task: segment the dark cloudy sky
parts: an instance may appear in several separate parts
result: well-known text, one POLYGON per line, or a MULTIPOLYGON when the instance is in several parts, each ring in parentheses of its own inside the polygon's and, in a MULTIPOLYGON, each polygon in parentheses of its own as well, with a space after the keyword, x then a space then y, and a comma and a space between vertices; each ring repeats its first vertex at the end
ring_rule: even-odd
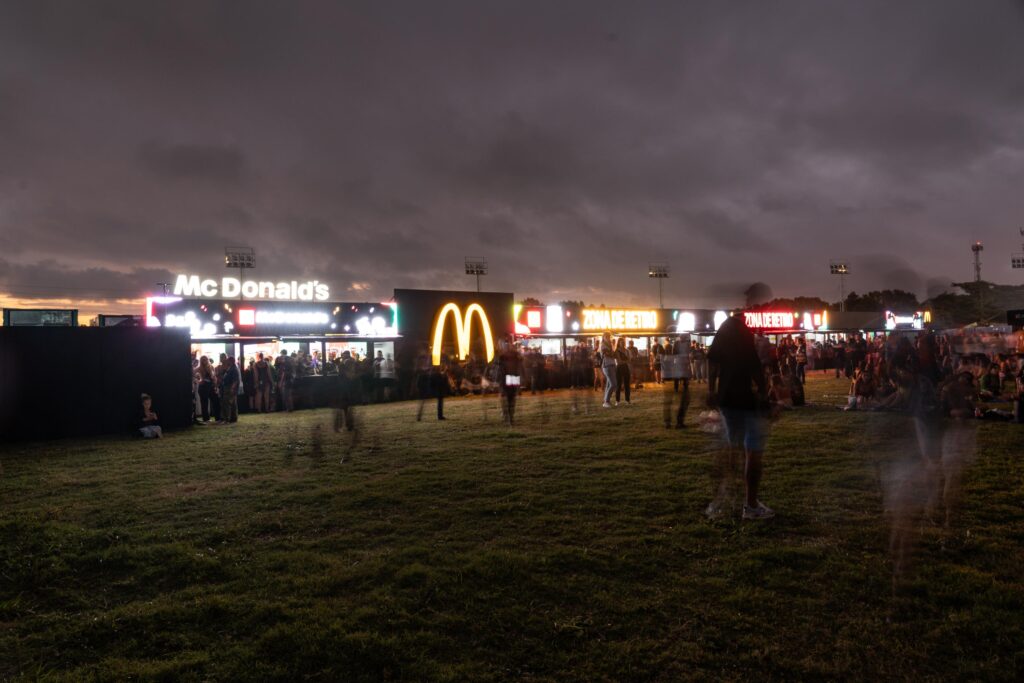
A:
POLYGON ((224 245, 254 245, 261 278, 311 277, 330 282, 337 299, 384 298, 396 287, 469 288, 462 257, 480 255, 490 260, 489 288, 554 300, 651 304, 657 289, 645 276, 649 260, 671 262, 666 304, 730 305, 747 283, 764 280, 778 295, 836 293, 826 265, 831 257, 850 260, 856 290, 900 285, 917 291, 971 277, 970 241, 985 240, 985 276, 1004 283, 1021 279, 1008 266, 1024 221, 1024 5, 1014 0, 642 2, 419 2, 182 2, 5 0, 0 6, 0 299, 75 299, 115 311, 176 271, 221 274, 224 245))

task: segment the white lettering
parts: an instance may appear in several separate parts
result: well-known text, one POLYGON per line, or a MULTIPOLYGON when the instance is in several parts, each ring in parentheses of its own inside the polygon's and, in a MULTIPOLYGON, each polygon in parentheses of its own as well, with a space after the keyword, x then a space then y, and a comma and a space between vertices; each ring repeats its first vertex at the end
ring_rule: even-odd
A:
POLYGON ((235 298, 239 296, 241 292, 241 283, 237 278, 227 277, 222 278, 222 293, 225 298, 235 298))
POLYGON ((588 331, 601 330, 654 330, 658 328, 658 312, 654 310, 602 309, 583 309, 583 329, 588 331))
POLYGON ((282 282, 243 280, 232 277, 225 277, 219 282, 213 279, 202 279, 199 275, 177 274, 173 292, 175 296, 202 298, 215 298, 219 296, 230 300, 241 296, 248 299, 267 299, 313 301, 327 301, 331 295, 328 285, 316 280, 301 282, 295 280, 282 282))
POLYGON ((177 277, 173 293, 177 296, 182 296, 187 297, 191 296, 196 297, 200 296, 200 277, 195 275, 191 276, 180 274, 177 277))

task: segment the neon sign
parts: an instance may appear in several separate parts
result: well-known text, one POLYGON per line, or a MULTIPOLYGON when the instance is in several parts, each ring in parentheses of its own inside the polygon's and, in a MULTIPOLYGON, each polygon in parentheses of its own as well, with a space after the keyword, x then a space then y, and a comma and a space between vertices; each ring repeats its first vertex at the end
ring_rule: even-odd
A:
POLYGON ((582 326, 584 331, 621 330, 651 330, 658 329, 658 310, 606 309, 584 309, 582 326))
POLYGON ((299 325, 303 324, 314 325, 326 325, 331 321, 329 316, 326 312, 310 311, 272 311, 242 308, 238 309, 238 326, 271 325, 299 325))
POLYGON ((546 309, 546 331, 549 333, 560 333, 564 331, 564 319, 562 305, 548 305, 546 309))
POLYGON ((751 328, 756 329, 794 329, 795 323, 795 316, 793 312, 770 311, 745 311, 743 314, 746 325, 751 328))
POLYGON ((927 319, 931 319, 928 313, 917 312, 911 315, 898 315, 891 311, 886 311, 885 318, 885 326, 887 330, 894 330, 900 327, 909 327, 915 330, 922 330, 927 319))
POLYGON ((329 286, 316 280, 303 282, 293 281, 276 282, 247 280, 243 281, 233 277, 223 277, 219 283, 213 279, 203 279, 196 275, 178 274, 174 287, 174 295, 180 297, 213 298, 220 296, 227 298, 242 297, 248 299, 288 300, 311 301, 326 301, 329 297, 329 286))
POLYGON ((458 305, 454 303, 447 303, 440 311, 434 325, 432 351, 432 365, 440 365, 442 344, 448 316, 453 317, 455 322, 457 346, 457 356, 464 361, 468 356, 470 351, 471 322, 474 315, 478 316, 483 332, 487 362, 493 361, 494 355, 494 344, 490 325, 485 311, 477 302, 468 306, 463 317, 458 305))

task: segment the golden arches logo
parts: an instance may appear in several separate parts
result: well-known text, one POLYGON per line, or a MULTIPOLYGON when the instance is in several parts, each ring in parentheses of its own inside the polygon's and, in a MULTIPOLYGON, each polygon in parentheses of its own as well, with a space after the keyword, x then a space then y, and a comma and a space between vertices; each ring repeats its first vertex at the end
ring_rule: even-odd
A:
POLYGON ((442 344, 447 320, 450 314, 455 320, 458 357, 463 360, 467 358, 470 350, 470 339, 472 318, 474 314, 478 316, 483 330, 487 362, 493 361, 494 355, 494 344, 488 318, 484 310, 479 304, 475 303, 468 306, 463 317, 458 305, 454 303, 448 303, 440 311, 434 325, 432 352, 432 361, 434 365, 440 365, 442 344))

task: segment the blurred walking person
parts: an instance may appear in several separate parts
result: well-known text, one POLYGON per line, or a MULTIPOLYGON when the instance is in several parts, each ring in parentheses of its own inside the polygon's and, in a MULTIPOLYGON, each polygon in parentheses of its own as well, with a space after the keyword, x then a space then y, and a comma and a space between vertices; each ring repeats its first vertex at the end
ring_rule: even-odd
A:
POLYGON ((351 434, 350 449, 356 445, 357 437, 355 415, 355 407, 359 402, 359 398, 357 365, 349 351, 344 351, 338 364, 337 392, 334 400, 335 406, 335 411, 333 428, 335 433, 340 433, 343 429, 351 434))
POLYGON ((237 402, 239 386, 241 382, 241 376, 234 357, 228 357, 226 361, 226 368, 221 381, 221 393, 220 404, 221 412, 218 424, 227 424, 237 422, 238 418, 237 402))
POLYGON ((256 409, 263 413, 270 412, 270 398, 272 391, 272 382, 270 370, 270 365, 265 358, 263 352, 257 354, 256 367, 256 409))
POLYGON ((498 361, 500 371, 501 401, 502 416, 506 424, 514 426, 516 400, 520 388, 523 369, 523 360, 514 345, 505 340, 501 340, 500 345, 501 351, 498 361))
POLYGON ((282 350, 281 354, 276 360, 274 365, 278 376, 278 384, 281 400, 281 404, 288 413, 294 411, 294 388, 295 370, 294 359, 288 356, 287 350, 282 350))
POLYGON ((680 429, 684 428, 686 415, 690 402, 689 384, 692 374, 690 335, 682 335, 672 343, 671 354, 666 355, 667 374, 665 376, 673 380, 673 390, 669 391, 667 381, 663 389, 663 420, 666 428, 671 428, 674 412, 675 428, 680 429), (678 408, 673 411, 676 389, 681 381, 682 391, 678 408))
MULTIPOLYGON (((201 356, 199 363, 199 385, 198 389, 202 420, 205 424, 209 422, 211 414, 211 409, 214 404, 215 392, 215 383, 216 379, 214 369, 207 356, 201 356)), ((213 412, 215 419, 219 416, 219 412, 213 412)))
POLYGON ((759 520, 774 517, 774 512, 758 500, 758 491, 761 480, 769 410, 767 381, 755 346, 754 335, 740 316, 727 318, 718 331, 708 353, 709 367, 709 385, 708 404, 721 412, 727 445, 711 474, 716 495, 705 511, 706 515, 713 518, 720 515, 730 493, 732 476, 740 452, 744 453, 745 502, 743 508, 743 519, 759 520))
POLYGON ((603 408, 612 408, 611 399, 617 387, 616 372, 616 358, 611 336, 611 332, 605 332, 602 337, 599 354, 604 381, 604 397, 603 408))
POLYGON ((447 388, 447 360, 445 356, 441 356, 441 364, 437 366, 432 365, 429 351, 425 346, 417 357, 416 370, 416 379, 419 402, 417 414, 417 421, 421 421, 426 402, 431 398, 435 398, 437 402, 437 420, 446 420, 443 410, 444 398, 447 388))
POLYGON ((627 346, 624 338, 621 337, 616 340, 615 349, 615 366, 616 379, 615 404, 619 406, 621 394, 624 389, 626 405, 631 403, 631 368, 632 358, 627 346))

